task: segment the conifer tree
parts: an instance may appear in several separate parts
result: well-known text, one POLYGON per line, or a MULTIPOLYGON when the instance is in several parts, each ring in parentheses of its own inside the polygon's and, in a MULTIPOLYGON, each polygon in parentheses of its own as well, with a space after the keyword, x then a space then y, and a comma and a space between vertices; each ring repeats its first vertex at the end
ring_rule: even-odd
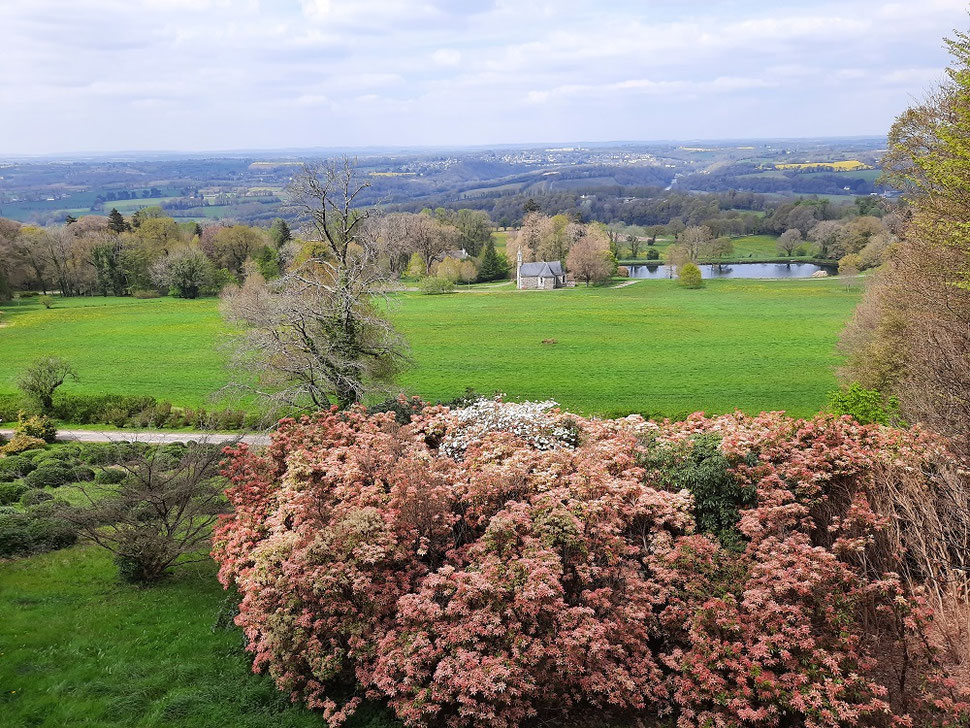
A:
POLYGON ((271 240, 278 250, 280 248, 292 239, 292 235, 289 226, 283 218, 276 218, 270 227, 269 234, 271 240))
POLYGON ((480 261, 478 280, 483 281, 488 281, 504 279, 508 276, 509 270, 509 263, 505 256, 499 254, 496 250, 492 240, 488 240, 485 244, 480 261))
POLYGON ((129 229, 129 225, 125 220, 123 216, 116 208, 112 208, 112 209, 108 216, 108 228, 116 232, 120 233, 129 229))

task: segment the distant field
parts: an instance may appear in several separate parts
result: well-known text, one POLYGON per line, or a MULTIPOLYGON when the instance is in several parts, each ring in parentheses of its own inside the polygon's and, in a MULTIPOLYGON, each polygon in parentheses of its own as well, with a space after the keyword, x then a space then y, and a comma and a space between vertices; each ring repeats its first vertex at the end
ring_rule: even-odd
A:
POLYGON ((869 166, 857 160, 844 160, 833 162, 817 162, 795 163, 775 164, 776 169, 796 169, 825 168, 837 171, 845 171, 866 170, 871 168, 869 166))
MULTIPOLYGON (((777 236, 771 235, 750 235, 732 238, 733 253, 724 260, 736 261, 774 259, 780 255, 777 249, 777 236)), ((665 252, 674 242, 673 238, 658 238, 653 247, 661 254, 661 259, 665 252)), ((651 247, 642 244, 639 260, 645 260, 646 253, 651 247)), ((793 256, 792 259, 808 259, 812 256, 793 256)), ((624 251, 628 252, 625 246, 624 251)))
MULTIPOLYGON (((414 366, 399 380, 405 391, 433 400, 453 398, 470 386, 483 393, 502 391, 515 398, 554 399, 579 413, 622 414, 635 412, 676 417, 695 410, 713 411, 783 409, 804 416, 824 406, 826 393, 834 387, 835 342, 860 293, 837 280, 765 281, 743 280, 712 281, 701 291, 687 291, 666 280, 640 282, 624 289, 584 288, 544 292, 483 289, 446 296, 397 295, 391 316, 411 343, 414 366)), ((14 393, 16 377, 28 361, 47 353, 70 359, 81 379, 65 385, 64 390, 79 393, 125 393, 151 395, 185 406, 209 405, 206 397, 225 383, 224 358, 217 348, 223 329, 216 300, 90 298, 59 301, 50 312, 35 304, 4 306, 6 327, 0 328, 0 393, 14 393)))

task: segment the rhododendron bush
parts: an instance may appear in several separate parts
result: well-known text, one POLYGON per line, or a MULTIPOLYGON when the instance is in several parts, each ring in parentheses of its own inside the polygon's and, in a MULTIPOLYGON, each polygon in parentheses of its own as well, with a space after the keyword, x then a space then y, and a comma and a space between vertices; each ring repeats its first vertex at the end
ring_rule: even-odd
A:
POLYGON ((339 724, 366 697, 384 699, 406 724, 418 726, 518 726, 534 720, 569 721, 587 716, 658 719, 680 726, 966 726, 970 710, 958 680, 949 675, 928 600, 915 587, 921 567, 895 546, 905 525, 880 510, 879 483, 898 476, 929 481, 951 466, 941 444, 919 431, 902 431, 832 418, 796 422, 781 415, 702 417, 657 425, 635 417, 606 422, 563 414, 548 403, 513 405, 492 401, 457 410, 416 406, 409 424, 356 410, 283 421, 267 450, 233 449, 227 468, 234 511, 216 531, 214 550, 222 582, 242 596, 237 623, 245 632, 256 670, 268 670, 283 689, 339 724))

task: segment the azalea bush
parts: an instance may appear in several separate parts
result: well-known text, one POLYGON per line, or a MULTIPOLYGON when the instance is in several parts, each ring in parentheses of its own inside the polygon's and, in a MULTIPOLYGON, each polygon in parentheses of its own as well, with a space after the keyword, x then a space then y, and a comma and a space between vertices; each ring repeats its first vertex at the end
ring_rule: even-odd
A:
POLYGON ((411 421, 355 410, 282 421, 270 447, 258 453, 242 445, 230 451, 226 467, 233 510, 216 529, 214 548, 222 582, 242 595, 238 617, 257 671, 268 671, 291 697, 321 710, 332 726, 341 723, 365 697, 385 700, 406 724, 416 726, 516 726, 535 721, 565 722, 584 718, 659 719, 683 728, 728 727, 959 726, 970 720, 970 706, 953 674, 916 559, 907 559, 906 523, 881 511, 883 483, 919 474, 928 484, 953 465, 940 442, 917 430, 904 431, 827 416, 800 422, 775 413, 653 424, 638 417, 604 421, 570 416, 548 403, 506 404, 492 399, 460 409, 410 407, 411 421))

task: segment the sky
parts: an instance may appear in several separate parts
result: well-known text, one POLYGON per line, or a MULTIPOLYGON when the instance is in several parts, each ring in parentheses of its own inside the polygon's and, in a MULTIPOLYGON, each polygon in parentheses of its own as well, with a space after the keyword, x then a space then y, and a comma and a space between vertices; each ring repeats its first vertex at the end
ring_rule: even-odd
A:
POLYGON ((0 0, 0 155, 49 154, 90 151, 271 149, 321 147, 496 145, 506 143, 884 135, 896 115, 939 83, 948 60, 942 38, 970 25, 967 3, 954 0, 724 1, 487 0, 0 0))

